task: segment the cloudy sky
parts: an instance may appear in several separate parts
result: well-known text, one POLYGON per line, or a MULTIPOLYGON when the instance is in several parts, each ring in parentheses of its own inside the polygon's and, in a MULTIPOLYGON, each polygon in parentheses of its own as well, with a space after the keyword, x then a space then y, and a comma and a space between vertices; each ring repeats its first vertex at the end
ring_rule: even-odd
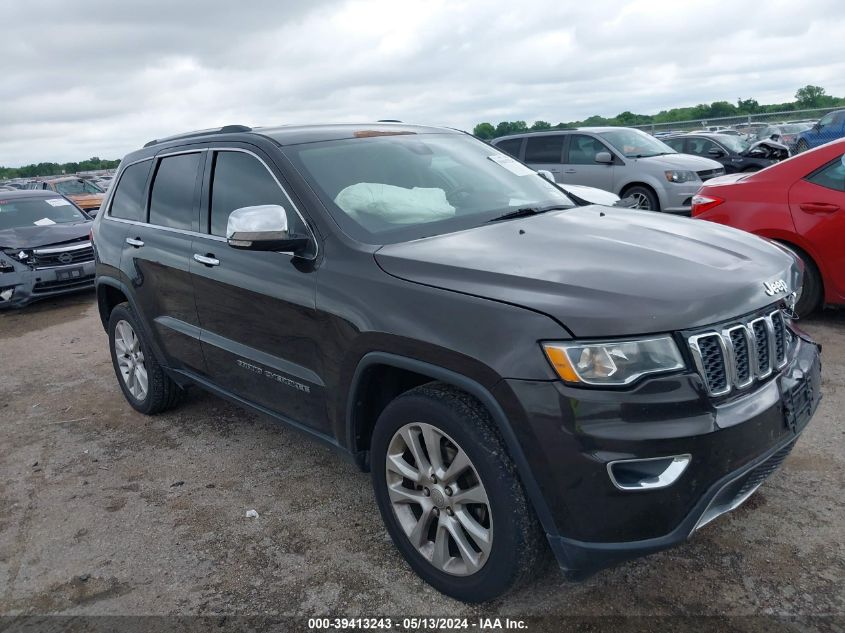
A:
POLYGON ((675 106, 752 97, 763 103, 791 100, 796 89, 809 83, 824 86, 830 95, 845 96, 845 16, 839 0, 766 1, 618 0, 512 2, 507 0, 309 0, 127 0, 8 0, 3 7, 3 36, 0 40, 0 165, 17 166, 31 162, 120 157, 150 139, 184 131, 233 123, 252 125, 337 121, 368 121, 387 118, 471 129, 476 122, 523 119, 556 122, 628 110, 647 114, 675 106))

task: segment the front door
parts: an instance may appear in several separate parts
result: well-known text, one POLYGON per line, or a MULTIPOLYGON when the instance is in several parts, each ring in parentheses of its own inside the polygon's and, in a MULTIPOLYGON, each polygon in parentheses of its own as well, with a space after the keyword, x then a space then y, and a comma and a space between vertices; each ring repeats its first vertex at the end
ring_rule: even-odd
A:
POLYGON ((840 156, 818 170, 793 184, 789 191, 789 204, 796 230, 816 251, 812 253, 823 273, 827 284, 832 284, 833 288, 826 288, 826 296, 845 297, 845 162, 845 156, 840 156))
POLYGON ((282 206, 287 212, 290 231, 302 234, 309 231, 272 171, 266 158, 255 151, 232 149, 210 151, 203 187, 203 237, 195 237, 190 264, 202 334, 202 345, 211 381, 231 394, 312 429, 328 433, 315 301, 316 273, 313 264, 285 253, 241 250, 230 247, 225 240, 228 215, 237 208, 273 204, 282 206))
POLYGON ((613 191, 615 165, 611 164, 597 163, 596 156, 601 152, 608 152, 613 157, 613 152, 597 138, 583 134, 570 134, 568 147, 564 161, 562 183, 589 186, 608 191, 613 191))

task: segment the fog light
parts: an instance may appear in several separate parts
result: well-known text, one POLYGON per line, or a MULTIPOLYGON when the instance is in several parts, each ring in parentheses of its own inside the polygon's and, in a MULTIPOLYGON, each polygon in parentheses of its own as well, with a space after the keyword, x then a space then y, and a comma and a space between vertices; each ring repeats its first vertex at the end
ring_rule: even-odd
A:
POLYGON ((5 301, 10 300, 14 292, 14 287, 9 287, 11 288, 6 288, 0 291, 0 300, 5 301))
POLYGON ((684 472, 691 460, 691 454, 641 459, 618 460, 608 463, 607 468, 609 476, 614 486, 621 490, 629 491, 636 490, 644 490, 664 488, 674 483, 684 472))

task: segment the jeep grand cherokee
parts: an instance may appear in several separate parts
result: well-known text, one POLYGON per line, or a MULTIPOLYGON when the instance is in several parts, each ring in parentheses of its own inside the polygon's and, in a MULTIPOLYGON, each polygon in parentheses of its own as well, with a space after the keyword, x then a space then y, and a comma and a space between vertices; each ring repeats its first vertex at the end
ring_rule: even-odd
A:
POLYGON ((819 349, 789 318, 801 278, 800 263, 770 242, 733 229, 652 213, 592 205, 576 207, 563 191, 516 160, 468 135, 445 129, 397 124, 276 127, 255 130, 238 125, 151 142, 125 158, 94 227, 99 312, 108 334, 116 378, 131 407, 152 415, 175 405, 185 387, 196 385, 315 436, 371 472, 376 502, 395 545, 418 574, 445 594, 467 601, 487 600, 517 586, 532 573, 547 543, 569 577, 584 577, 600 568, 682 542, 706 523, 743 502, 786 457, 818 405, 820 377, 819 349))

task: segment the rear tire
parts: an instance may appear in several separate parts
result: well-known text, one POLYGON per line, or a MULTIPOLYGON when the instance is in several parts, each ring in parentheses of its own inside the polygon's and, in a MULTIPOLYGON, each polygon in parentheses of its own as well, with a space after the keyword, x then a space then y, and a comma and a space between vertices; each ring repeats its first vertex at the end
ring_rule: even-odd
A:
POLYGON ((116 377, 126 399, 133 408, 142 413, 149 415, 157 414, 175 406, 184 392, 164 371, 157 361, 139 326, 139 320, 127 301, 116 306, 110 314, 108 328, 110 350, 116 377))
POLYGON ((809 316, 821 306, 824 293, 823 283, 819 269, 810 255, 801 249, 790 244, 782 244, 800 258, 804 264, 803 289, 801 297, 797 303, 795 309, 795 313, 801 318, 809 316))
POLYGON ((621 198, 634 197, 638 204, 633 208, 644 210, 660 211, 659 199, 654 191, 647 187, 639 185, 635 185, 627 188, 621 193, 621 198))
POLYGON ((395 545, 416 573, 440 592, 464 602, 481 602, 493 599, 520 586, 535 575, 545 553, 544 536, 505 446, 488 412, 475 398, 460 390, 442 383, 429 383, 406 392, 390 403, 379 417, 372 436, 371 449, 372 478, 376 500, 386 527, 395 545), (459 462, 465 466, 450 468, 459 462))

